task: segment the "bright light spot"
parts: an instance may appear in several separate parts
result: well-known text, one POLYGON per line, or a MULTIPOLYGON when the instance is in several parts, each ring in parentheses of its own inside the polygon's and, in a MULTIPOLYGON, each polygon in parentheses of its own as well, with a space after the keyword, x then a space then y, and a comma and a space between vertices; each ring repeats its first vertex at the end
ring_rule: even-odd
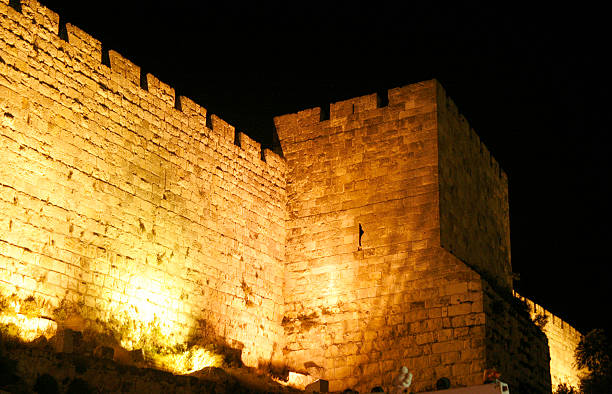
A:
POLYGON ((174 347, 187 341, 185 332, 177 329, 176 310, 171 304, 176 297, 168 292, 160 283, 144 275, 131 277, 128 287, 126 288, 127 302, 111 301, 103 308, 106 314, 105 320, 112 330, 118 334, 121 346, 129 350, 144 348, 146 354, 146 348, 151 345, 157 349, 174 347))
POLYGON ((24 299, 19 299, 15 294, 7 296, 4 292, 0 291, 0 325, 3 331, 10 336, 18 338, 23 341, 30 342, 43 335, 48 339, 55 335, 57 328, 57 324, 52 320, 40 316, 45 316, 44 309, 46 304, 32 297, 24 299))
POLYGON ((55 333, 57 329, 57 324, 53 321, 47 319, 35 317, 30 317, 20 314, 3 313, 0 317, 0 325, 10 326, 12 324, 19 328, 16 334, 22 341, 30 342, 42 335, 48 338, 52 337, 55 333))
POLYGON ((190 349, 181 353, 160 355, 156 356, 154 361, 174 373, 181 374, 187 374, 198 371, 207 367, 220 367, 223 362, 223 358, 219 355, 197 346, 195 346, 190 349))
MULTIPOLYGON (((186 347, 188 339, 195 340, 188 329, 197 323, 191 318, 179 315, 176 300, 179 296, 172 293, 173 289, 180 289, 180 286, 164 285, 146 275, 132 277, 123 295, 113 293, 105 300, 97 300, 97 327, 107 334, 111 334, 125 350, 141 349, 146 360, 159 368, 178 374, 187 374, 209 367, 220 367, 223 363, 223 356, 212 352, 200 346, 186 347)), ((21 299, 16 293, 10 294, 0 288, 0 329, 8 335, 29 343, 44 334, 49 339, 57 332, 57 327, 77 317, 85 322, 92 317, 83 310, 84 303, 63 300, 58 308, 54 308, 45 299, 32 296, 21 299), (45 316, 54 316, 52 320, 45 316)))
POLYGON ((314 377, 294 372, 289 372, 288 380, 284 381, 279 379, 273 378, 276 382, 282 385, 286 386, 290 386, 297 389, 304 390, 306 386, 316 380, 314 377))

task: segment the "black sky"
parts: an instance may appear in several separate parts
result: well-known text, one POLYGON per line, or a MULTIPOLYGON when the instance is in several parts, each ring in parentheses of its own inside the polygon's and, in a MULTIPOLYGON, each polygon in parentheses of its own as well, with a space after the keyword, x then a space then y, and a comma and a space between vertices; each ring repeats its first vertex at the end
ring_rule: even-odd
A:
POLYGON ((612 301, 608 247, 612 244, 610 168, 610 92, 609 35, 605 11, 574 3, 571 8, 508 5, 502 6, 439 5, 403 2, 401 6, 379 1, 364 6, 354 1, 264 3, 166 1, 162 3, 112 0, 97 2, 41 0, 60 15, 60 23, 71 22, 103 42, 104 49, 114 49, 177 90, 264 144, 271 144, 274 116, 437 77, 509 176, 513 270, 522 277, 514 286, 523 294, 544 305, 584 332, 596 327, 612 328, 609 312, 612 301))

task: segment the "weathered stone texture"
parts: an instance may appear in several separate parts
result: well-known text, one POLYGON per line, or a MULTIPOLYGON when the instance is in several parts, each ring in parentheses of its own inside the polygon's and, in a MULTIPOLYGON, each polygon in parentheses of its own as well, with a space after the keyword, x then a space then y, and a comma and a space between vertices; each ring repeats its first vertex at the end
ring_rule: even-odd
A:
POLYGON ((550 354, 550 372, 553 389, 564 383, 575 387, 579 387, 579 372, 575 367, 575 352, 576 348, 583 337, 581 333, 564 321, 541 306, 517 294, 514 294, 520 299, 524 300, 528 307, 532 319, 539 321, 543 331, 547 338, 550 354))
POLYGON ((495 284, 508 290, 512 289, 512 271, 510 261, 510 238, 507 176, 462 115, 458 111, 454 103, 449 99, 441 86, 437 84, 438 91, 437 98, 438 118, 440 197, 440 229, 441 245, 495 284))
POLYGON ((285 162, 267 150, 263 162, 259 145, 241 136, 244 149, 234 144, 234 128, 213 117, 212 129, 206 128, 206 110, 184 98, 185 112, 176 109, 174 90, 150 74, 146 76, 148 91, 140 88, 140 68, 114 51, 109 51, 110 68, 101 63, 101 43, 72 25, 66 26, 68 43, 57 36, 59 17, 34 1, 22 2, 22 13, 0 3, 0 152, 0 281, 4 289, 44 297, 58 304, 62 298, 81 303, 89 318, 104 318, 115 312, 136 307, 138 317, 147 320, 156 317, 173 326, 175 335, 184 339, 197 320, 203 319, 229 342, 244 345, 243 359, 253 366, 261 359, 268 360, 282 333, 282 290, 285 229, 285 162))
POLYGON ((376 385, 388 386, 402 364, 415 371, 415 389, 431 386, 439 377, 450 376, 457 385, 478 383, 484 364, 484 319, 479 275, 439 247, 438 152, 436 101, 436 82, 429 81, 388 91, 389 105, 378 109, 376 94, 331 104, 329 120, 320 121, 320 108, 276 118, 277 129, 288 167, 287 269, 285 283, 285 356, 292 366, 317 374, 316 366, 322 367, 321 377, 330 381, 331 390, 353 387, 366 392, 376 385))
POLYGON ((495 368, 502 374, 504 382, 508 383, 512 389, 512 393, 548 393, 552 392, 549 348, 546 336, 532 321, 525 305, 511 295, 502 296, 491 287, 487 282, 483 280, 484 300, 484 310, 486 318, 486 363, 490 368, 495 368))
MULTIPOLYGON (((213 328, 211 333, 242 349, 243 361, 252 366, 262 362, 287 362, 291 369, 328 380, 332 391, 352 387, 366 393, 376 384, 388 388, 402 364, 415 373, 414 391, 432 388, 438 378, 448 377, 455 386, 481 383, 483 370, 496 364, 518 393, 551 389, 546 338, 526 316, 510 314, 512 307, 498 294, 512 294, 506 176, 435 80, 388 90, 388 104, 380 107, 377 95, 367 95, 331 104, 327 116, 318 107, 274 118, 284 158, 270 151, 190 99, 176 95, 174 89, 115 52, 103 52, 101 43, 73 25, 60 26, 58 16, 33 0, 23 1, 21 13, 0 0, 0 290, 46 298, 56 307, 63 299, 79 304, 86 318, 106 320, 129 312, 140 322, 163 321, 177 341, 188 339, 195 327, 213 328)), ((568 349, 556 350, 551 351, 554 378, 568 373, 568 349)), ((576 338, 562 329, 548 338, 573 348, 576 338)))

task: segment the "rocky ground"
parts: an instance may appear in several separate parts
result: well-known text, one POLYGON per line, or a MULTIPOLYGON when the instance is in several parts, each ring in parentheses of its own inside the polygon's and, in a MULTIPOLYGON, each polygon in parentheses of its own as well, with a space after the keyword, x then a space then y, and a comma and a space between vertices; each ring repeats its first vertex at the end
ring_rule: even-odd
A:
POLYGON ((186 376, 178 375, 144 366, 130 365, 109 358, 104 352, 90 353, 57 353, 54 347, 42 340, 31 344, 25 344, 4 339, 0 343, 0 393, 112 393, 116 392, 129 393, 294 393, 300 391, 293 388, 284 386, 274 381, 268 372, 240 366, 209 367, 186 376))

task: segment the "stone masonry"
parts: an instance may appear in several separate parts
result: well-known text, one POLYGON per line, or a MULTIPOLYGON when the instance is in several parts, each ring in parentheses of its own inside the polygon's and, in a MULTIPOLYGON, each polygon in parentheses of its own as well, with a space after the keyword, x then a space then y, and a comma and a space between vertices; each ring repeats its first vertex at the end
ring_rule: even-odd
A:
POLYGON ((540 325, 547 338, 550 351, 550 371, 553 388, 563 383, 578 387, 579 383, 579 373, 585 371, 577 371, 575 367, 574 354, 576 348, 582 338, 582 334, 558 317, 540 305, 517 294, 515 295, 525 301, 529 307, 530 314, 533 319, 540 322, 540 325))
POLYGON ((428 81, 388 91, 388 104, 381 106, 375 94, 332 104, 327 119, 322 119, 319 107, 276 118, 277 131, 287 164, 287 202, 288 206, 284 326, 286 338, 285 357, 294 365, 304 365, 312 375, 320 371, 336 390, 348 385, 366 391, 373 383, 388 387, 402 364, 417 372, 413 383, 418 390, 429 387, 443 376, 460 385, 481 384, 483 368, 496 366, 515 387, 522 379, 527 392, 549 392, 547 339, 534 327, 524 328, 530 335, 529 350, 519 341, 496 347, 496 334, 505 327, 507 317, 516 326, 531 325, 528 316, 523 321, 512 313, 513 308, 489 286, 484 278, 493 278, 495 287, 505 294, 511 290, 508 225, 507 178, 454 107, 437 81, 428 81), (492 357, 499 352, 520 354, 520 349, 534 355, 527 369, 513 359, 492 357), (508 312, 499 317, 486 311, 493 298, 508 312))
POLYGON ((1 6, 0 70, 1 148, 0 185, 0 281, 11 290, 45 297, 58 305, 63 298, 84 304, 84 315, 92 318, 137 306, 139 319, 151 320, 154 316, 169 323, 179 340, 186 337, 197 320, 206 320, 218 335, 243 348, 244 361, 255 365, 259 359, 268 360, 282 333, 282 287, 285 247, 285 161, 267 149, 261 154, 260 145, 242 133, 238 133, 239 146, 235 144, 235 128, 185 97, 175 97, 173 89, 150 74, 145 75, 147 89, 141 88, 140 68, 114 51, 109 52, 110 65, 101 64, 101 44, 73 25, 66 25, 68 42, 59 37, 59 16, 34 1, 21 3, 21 13, 2 2, 1 6))
POLYGON ((550 392, 552 365, 571 375, 570 355, 578 332, 568 347, 549 348, 549 341, 512 296, 507 177, 435 79, 389 90, 387 96, 369 95, 331 104, 329 109, 314 108, 274 118, 282 155, 275 154, 186 97, 175 95, 174 89, 114 51, 103 51, 101 43, 73 25, 60 23, 59 16, 34 0, 0 2, 0 291, 44 298, 54 307, 66 301, 80 305, 84 319, 105 321, 124 313, 146 322, 163 321, 176 344, 186 342, 198 326, 242 351, 242 359, 248 366, 283 362, 292 370, 328 380, 332 391, 351 387, 365 393, 378 384, 387 388, 403 364, 414 373, 413 391, 431 389, 439 378, 448 377, 454 386, 480 384, 484 368, 496 366, 515 393, 550 392))

